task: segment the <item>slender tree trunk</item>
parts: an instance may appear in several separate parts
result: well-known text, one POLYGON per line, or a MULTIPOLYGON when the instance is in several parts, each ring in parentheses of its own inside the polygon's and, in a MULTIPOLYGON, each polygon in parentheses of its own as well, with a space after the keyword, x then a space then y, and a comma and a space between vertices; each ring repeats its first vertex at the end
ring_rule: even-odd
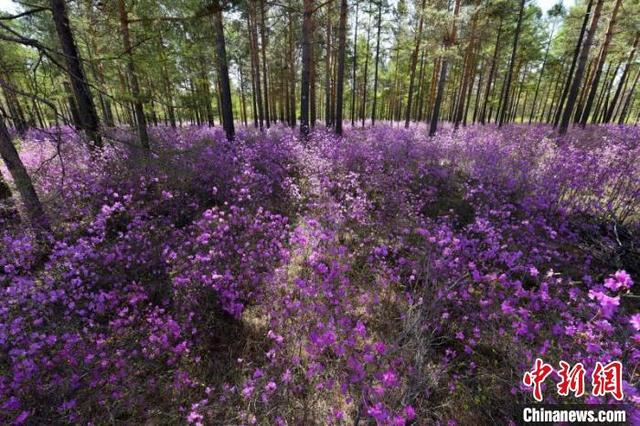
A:
POLYGON ((241 109, 242 120, 245 126, 249 125, 248 124, 246 105, 246 101, 244 87, 244 78, 242 70, 242 62, 240 61, 238 65, 239 70, 240 84, 241 109))
POLYGON ((415 114, 414 119, 418 122, 422 120, 425 94, 426 89, 425 84, 425 71, 426 67, 425 58, 425 50, 423 50, 421 54, 421 61, 419 76, 419 93, 417 105, 415 114))
POLYGON ((50 7, 52 12, 57 34, 63 51, 68 73, 73 91, 79 114, 80 124, 83 130, 92 142, 91 146, 102 147, 102 141, 99 132, 99 121, 84 71, 81 60, 71 29, 65 4, 65 0, 50 0, 50 7))
POLYGON ((293 20, 292 16, 291 9, 289 9, 288 14, 288 23, 289 45, 289 50, 288 55, 290 76, 289 76, 291 85, 290 88, 290 97, 289 101, 290 105, 290 112, 289 123, 292 128, 296 126, 296 109, 295 94, 296 72, 295 68, 294 45, 293 46, 294 41, 293 20))
POLYGON ((578 96, 575 110, 573 116, 573 124, 579 124, 585 105, 585 102, 593 76, 595 62, 597 62, 597 59, 592 59, 588 64, 586 74, 578 96))
POLYGON ((509 108, 509 94, 513 71, 513 67, 515 63, 519 39, 521 31, 523 18, 524 18, 524 10, 525 0, 521 0, 519 10, 512 51, 508 68, 507 76, 503 90, 503 98, 502 103, 503 105, 498 124, 498 127, 502 127, 507 117, 507 112, 509 108))
POLYGON ((309 60, 310 64, 309 69, 309 98, 310 120, 310 127, 314 130, 317 118, 317 112, 316 105, 317 101, 316 96, 316 68, 315 35, 315 20, 312 15, 310 34, 309 33, 310 43, 309 60))
POLYGON ((261 24, 261 36, 262 68, 263 74, 264 96, 264 112, 266 127, 269 128, 270 126, 269 101, 268 81, 267 62, 266 58, 267 40, 266 17, 265 4, 264 0, 260 0, 261 24))
POLYGON ((559 78, 555 79, 555 83, 553 91, 553 94, 551 98, 551 103, 550 103, 547 117, 546 122, 550 124, 554 122, 553 121, 555 116, 556 105, 556 101, 560 102, 559 101, 559 97, 561 96, 561 92, 559 92, 561 86, 560 85, 564 80, 564 71, 565 65, 567 58, 565 55, 559 68, 560 73, 559 78))
POLYGON ((376 115, 378 84, 379 62, 380 45, 381 35, 382 9, 382 1, 378 1, 377 29, 376 44, 374 80, 374 87, 373 100, 371 120, 372 120, 372 127, 375 123, 376 115))
POLYGON ((227 59, 225 42, 222 9, 218 0, 213 0, 213 25, 218 79, 220 87, 219 91, 221 102, 220 106, 224 131, 228 140, 233 140, 235 135, 233 112, 227 59))
POLYGON ((622 75, 612 101, 608 109, 604 118, 604 122, 608 123, 612 120, 613 114, 618 102, 623 87, 627 79, 638 45, 640 41, 640 32, 638 32, 635 38, 633 46, 628 56, 624 71, 622 75))
POLYGON ((343 131, 342 125, 343 111, 344 72, 345 60, 346 28, 348 8, 347 0, 341 0, 339 28, 338 65, 336 87, 336 106, 335 129, 336 134, 342 135, 343 131))
POLYGON ((411 118, 411 110, 413 98, 413 93, 416 69, 422 36, 424 15, 425 0, 422 0, 420 8, 418 12, 419 18, 418 30, 416 34, 415 46, 411 58, 410 72, 408 94, 405 121, 405 128, 408 128, 411 118))
POLYGON ((257 108, 259 126, 261 130, 264 125, 264 112, 262 95, 262 91, 260 71, 260 61, 258 53, 259 48, 258 44, 257 29, 257 22, 255 9, 256 5, 252 2, 249 2, 248 24, 250 33, 250 54, 252 58, 257 108))
POLYGON ((489 74, 487 79, 487 83, 483 105, 481 114, 480 115, 480 122, 483 126, 485 123, 486 114, 487 106, 489 101, 496 68, 497 64, 497 60, 500 48, 500 41, 502 33, 503 25, 503 21, 501 17, 499 24, 495 46, 490 68, 489 74))
POLYGON ((580 124, 583 128, 585 126, 592 108, 597 92, 602 72, 606 59, 617 17, 618 11, 622 3, 622 0, 616 0, 612 12, 607 32, 605 36, 598 60, 597 67, 591 85, 588 98, 580 119, 580 124))
POLYGON ((475 124, 478 118, 478 114, 480 103, 483 82, 484 74, 484 60, 481 61, 479 74, 476 92, 474 110, 472 122, 475 124))
POLYGON ((309 102, 310 80, 311 56, 311 38, 313 5, 313 0, 304 0, 303 22, 302 31, 302 65, 301 88, 301 109, 300 128, 301 136, 306 139, 309 132, 309 102))
POLYGON ((546 66, 549 52, 551 43, 552 42, 555 28, 555 25, 551 30, 551 32, 547 44, 539 76, 537 81, 536 86, 534 93, 534 97, 532 103, 531 111, 528 123, 531 124, 534 114, 538 97, 540 87, 546 66))
MULTIPOLYGON (((446 57, 443 57, 441 66, 440 75, 438 83, 437 92, 432 114, 429 133, 430 136, 434 136, 437 130, 437 125, 442 101, 444 93, 445 84, 447 73, 448 61, 446 57)), ((454 13, 452 27, 445 39, 445 49, 447 50, 455 44, 456 32, 457 27, 456 23, 459 13, 461 0, 455 0, 454 13)))
POLYGON ((468 105, 466 94, 472 78, 476 63, 474 55, 475 51, 477 21, 480 5, 480 0, 476 0, 475 11, 472 18, 470 34, 470 40, 466 50, 466 59, 463 69, 462 84, 460 90, 459 102, 454 117, 454 127, 456 130, 463 119, 463 112, 466 110, 464 106, 468 105))
POLYGON ((371 24, 371 8, 369 8, 369 16, 367 26, 366 48, 365 57, 365 62, 363 78, 363 96, 361 105, 360 110, 360 116, 362 123, 363 128, 365 124, 366 106, 367 102, 368 86, 368 71, 370 55, 370 46, 371 24))
POLYGON ((332 126, 331 99, 331 37, 332 27, 330 11, 327 9, 325 42, 326 46, 325 65, 325 126, 332 126))
POLYGON ((127 60, 127 69, 132 93, 134 100, 134 108, 138 133, 142 147, 146 151, 150 151, 149 138, 147 132, 147 126, 138 79, 135 67, 132 50, 129 31, 129 20, 124 0, 118 0, 120 19, 120 26, 123 46, 127 60))
POLYGON ((575 107, 575 104, 582 81, 592 42, 596 32, 604 0, 597 0, 596 6, 589 30, 586 36, 585 41, 580 53, 575 75, 568 95, 566 107, 562 115, 559 127, 559 134, 563 135, 567 132, 569 123, 575 107))
POLYGON ((637 73, 631 88, 621 109, 620 115, 619 117, 618 124, 621 125, 625 124, 626 119, 632 99, 633 99, 638 81, 640 77, 640 69, 637 73))
POLYGON ((355 107, 356 89, 357 67, 357 40, 358 30, 359 8, 359 2, 360 1, 356 0, 355 20, 354 37, 354 51, 352 65, 352 82, 351 105, 350 113, 351 119, 351 124, 353 128, 355 121, 355 107))
POLYGON ((575 47, 572 62, 567 77, 566 82, 557 107, 554 122, 554 127, 557 127, 560 121, 565 102, 571 86, 575 68, 577 63, 583 41, 584 35, 586 31, 593 4, 593 0, 588 0, 586 12, 583 21, 578 39, 575 47))

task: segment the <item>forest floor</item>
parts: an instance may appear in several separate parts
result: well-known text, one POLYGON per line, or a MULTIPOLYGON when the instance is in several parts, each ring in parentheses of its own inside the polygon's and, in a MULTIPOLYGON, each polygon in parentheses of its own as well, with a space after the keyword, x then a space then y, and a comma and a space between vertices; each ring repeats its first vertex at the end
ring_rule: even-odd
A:
MULTIPOLYGON (((0 236, 0 384, 0 420, 6 423, 183 424, 500 424, 515 421, 521 405, 533 403, 532 389, 522 382, 538 357, 557 369, 560 361, 583 364, 589 376, 599 362, 622 361, 622 400, 639 405, 640 319, 634 282, 640 278, 640 163, 640 128, 615 126, 575 130, 558 139, 547 126, 468 127, 429 138, 422 126, 407 130, 383 125, 374 128, 348 129, 342 139, 320 128, 303 142, 295 131, 278 125, 262 133, 253 129, 239 129, 235 142, 228 142, 219 128, 151 128, 152 154, 146 160, 128 150, 134 137, 126 128, 112 131, 113 142, 100 156, 88 154, 74 131, 33 130, 20 138, 21 152, 53 224, 46 251, 26 228, 7 221, 0 236)), ((545 402, 615 403, 613 395, 594 395, 588 383, 586 395, 562 397, 555 392, 556 374, 543 387, 545 402)))

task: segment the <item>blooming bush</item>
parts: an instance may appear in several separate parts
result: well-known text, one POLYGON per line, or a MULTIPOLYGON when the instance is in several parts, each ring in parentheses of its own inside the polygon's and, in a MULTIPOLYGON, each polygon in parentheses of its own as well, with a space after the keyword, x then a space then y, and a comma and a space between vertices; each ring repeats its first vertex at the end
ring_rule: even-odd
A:
MULTIPOLYGON (((151 128, 152 154, 143 160, 131 147, 136 141, 126 129, 113 129, 108 147, 98 155, 87 153, 71 129, 30 131, 21 142, 21 153, 53 222, 47 251, 21 226, 3 228, 0 243, 0 419, 4 424, 169 421, 197 424, 346 424, 358 421, 397 425, 507 422, 515 420, 518 405, 533 400, 521 377, 539 357, 554 365, 581 362, 589 372, 600 362, 622 361, 625 403, 640 404, 637 369, 640 361, 640 318, 637 313, 640 176, 639 128, 613 126, 574 131, 559 140, 544 126, 471 127, 429 138, 420 126, 408 130, 385 127, 348 130, 342 139, 320 128, 303 144, 292 130, 277 126, 263 133, 242 129, 232 143, 216 128, 151 128)), ((553 390, 554 376, 544 388, 545 401, 609 402, 605 397, 560 398, 553 390)))

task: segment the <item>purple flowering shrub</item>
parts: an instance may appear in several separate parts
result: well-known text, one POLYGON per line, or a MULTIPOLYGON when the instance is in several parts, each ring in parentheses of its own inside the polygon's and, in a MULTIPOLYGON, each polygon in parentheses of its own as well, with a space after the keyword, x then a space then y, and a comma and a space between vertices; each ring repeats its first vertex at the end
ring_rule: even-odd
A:
MULTIPOLYGON (((30 132, 21 142, 22 154, 52 220, 51 250, 43 256, 29 232, 17 226, 2 230, 0 243, 0 420, 5 423, 168 422, 199 424, 439 424, 509 422, 515 418, 517 405, 532 401, 531 390, 522 384, 522 377, 538 357, 557 367, 560 360, 583 363, 589 373, 597 362, 622 361, 625 403, 640 404, 637 369, 640 358, 640 322, 637 299, 640 193, 640 129, 614 126, 573 131, 559 140, 544 126, 471 127, 428 138, 422 126, 406 130, 383 126, 364 130, 348 129, 343 139, 318 128, 304 144, 291 129, 276 126, 264 133, 244 129, 229 143, 219 128, 150 129, 153 152, 148 159, 137 155, 128 129, 113 129, 112 144, 98 156, 87 153, 72 130, 30 132)), ((555 394, 556 374, 544 386, 545 401, 574 401, 555 394)), ((611 398, 585 396, 579 401, 606 402, 611 398)))

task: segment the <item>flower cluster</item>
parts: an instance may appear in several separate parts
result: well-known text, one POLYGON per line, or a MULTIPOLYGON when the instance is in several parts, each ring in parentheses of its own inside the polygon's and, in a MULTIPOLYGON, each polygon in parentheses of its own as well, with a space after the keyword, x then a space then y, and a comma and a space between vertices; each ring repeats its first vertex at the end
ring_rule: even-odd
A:
MULTIPOLYGON (((7 226, 0 236, 0 423, 93 423, 108 415, 110 422, 155 422, 162 418, 193 424, 346 424, 358 421, 384 425, 512 422, 520 404, 531 402, 531 392, 520 379, 538 357, 555 365, 561 360, 593 369, 598 363, 622 362, 624 402, 640 405, 637 370, 640 362, 640 316, 637 312, 640 232, 640 128, 613 126, 575 130, 557 139, 546 126, 470 127, 429 137, 421 125, 407 130, 384 126, 348 130, 342 139, 319 128, 303 144, 293 130, 276 125, 264 133, 242 128, 230 143, 219 128, 150 128, 152 153, 141 160, 129 129, 115 129, 105 138, 112 142, 102 153, 87 153, 71 128, 30 131, 20 143, 22 154, 53 224, 46 251, 24 226, 7 226)), ((579 402, 608 403, 607 397, 584 396, 579 402)), ((545 394, 549 402, 578 401, 545 394)))

